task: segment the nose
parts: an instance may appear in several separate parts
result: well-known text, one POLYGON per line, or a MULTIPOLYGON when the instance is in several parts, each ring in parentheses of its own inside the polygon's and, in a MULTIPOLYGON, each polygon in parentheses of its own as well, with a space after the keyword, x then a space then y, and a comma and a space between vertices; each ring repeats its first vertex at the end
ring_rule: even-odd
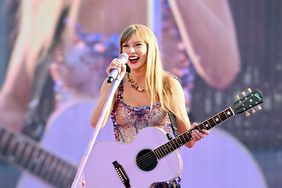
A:
POLYGON ((130 53, 135 53, 135 51, 134 47, 130 47, 130 53))

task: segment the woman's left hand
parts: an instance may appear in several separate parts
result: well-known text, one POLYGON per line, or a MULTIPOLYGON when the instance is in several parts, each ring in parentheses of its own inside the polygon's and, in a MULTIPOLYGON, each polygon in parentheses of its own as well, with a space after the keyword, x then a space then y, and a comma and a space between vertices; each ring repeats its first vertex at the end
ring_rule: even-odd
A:
POLYGON ((193 123, 192 126, 192 130, 191 128, 192 132, 192 137, 194 142, 196 142, 200 140, 206 136, 207 135, 209 135, 209 131, 204 129, 201 130, 195 129, 194 128, 199 125, 197 123, 193 123))

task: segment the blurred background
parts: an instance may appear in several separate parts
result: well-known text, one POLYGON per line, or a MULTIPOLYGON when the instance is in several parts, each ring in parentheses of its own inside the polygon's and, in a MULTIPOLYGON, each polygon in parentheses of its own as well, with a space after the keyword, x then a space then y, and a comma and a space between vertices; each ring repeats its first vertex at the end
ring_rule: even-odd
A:
MULTIPOLYGON (((51 2, 47 0, 0 0, 0 150, 0 188, 23 187, 50 187, 52 184, 63 188, 72 178, 88 143, 93 130, 90 125, 90 114, 96 103, 102 81, 106 78, 105 69, 113 58, 118 56, 118 45, 119 35, 129 24, 138 23, 148 25, 155 33, 159 41, 165 69, 180 78, 185 92, 187 112, 192 122, 201 122, 231 106, 236 101, 235 96, 248 88, 257 89, 263 93, 264 99, 262 110, 249 117, 238 115, 211 130, 211 134, 191 149, 180 148, 184 163, 184 170, 182 174, 182 186, 199 188, 248 187, 276 188, 281 186, 282 162, 282 130, 281 125, 282 89, 281 73, 282 69, 282 26, 280 22, 282 18, 282 2, 278 0, 144 0, 58 0, 51 2), (47 168, 48 160, 60 165, 47 168)), ((98 141, 114 139, 110 120, 105 129, 101 130, 98 141)))

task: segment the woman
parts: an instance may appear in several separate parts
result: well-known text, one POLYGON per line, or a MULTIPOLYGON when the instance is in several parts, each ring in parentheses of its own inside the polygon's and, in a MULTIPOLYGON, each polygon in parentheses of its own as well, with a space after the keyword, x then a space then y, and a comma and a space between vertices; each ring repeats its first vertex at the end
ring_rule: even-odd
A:
MULTIPOLYGON (((117 69, 120 71, 119 75, 120 85, 109 110, 104 120, 104 125, 110 114, 113 121, 114 131, 116 140, 120 142, 128 143, 132 141, 140 129, 150 126, 161 128, 168 133, 173 133, 173 131, 169 117, 168 112, 171 112, 175 115, 177 124, 177 129, 181 134, 192 128, 186 112, 184 96, 181 85, 177 79, 163 70, 156 38, 151 30, 146 26, 138 24, 133 24, 126 28, 120 37, 120 53, 127 53, 129 57, 127 65, 122 64, 115 58, 106 71, 108 75, 112 69, 117 69)), ((91 122, 93 127, 95 127, 111 86, 105 80, 101 89, 100 98, 92 116, 91 122)), ((192 134, 193 140, 185 145, 190 148, 199 140, 209 133, 205 129, 201 132, 196 130, 192 134)), ((153 184, 152 187, 180 187, 180 178, 166 182, 153 184)))

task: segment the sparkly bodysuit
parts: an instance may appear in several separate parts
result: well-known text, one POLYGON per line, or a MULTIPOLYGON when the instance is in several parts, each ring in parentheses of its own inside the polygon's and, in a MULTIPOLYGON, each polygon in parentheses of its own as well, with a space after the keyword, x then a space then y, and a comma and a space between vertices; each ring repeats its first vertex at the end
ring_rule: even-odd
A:
MULTIPOLYGON (((134 140, 136 136, 140 130, 146 127, 155 127, 163 129, 167 133, 173 134, 170 120, 167 112, 160 110, 160 103, 154 104, 152 109, 150 112, 150 105, 144 106, 139 106, 135 107, 126 104, 123 99, 123 80, 118 89, 117 101, 115 102, 113 110, 111 113, 111 117, 113 122, 114 130, 115 137, 117 141, 125 143, 129 143, 134 140)), ((180 187, 180 178, 175 178, 177 179, 171 181, 153 184, 150 188, 175 188, 180 187)))

